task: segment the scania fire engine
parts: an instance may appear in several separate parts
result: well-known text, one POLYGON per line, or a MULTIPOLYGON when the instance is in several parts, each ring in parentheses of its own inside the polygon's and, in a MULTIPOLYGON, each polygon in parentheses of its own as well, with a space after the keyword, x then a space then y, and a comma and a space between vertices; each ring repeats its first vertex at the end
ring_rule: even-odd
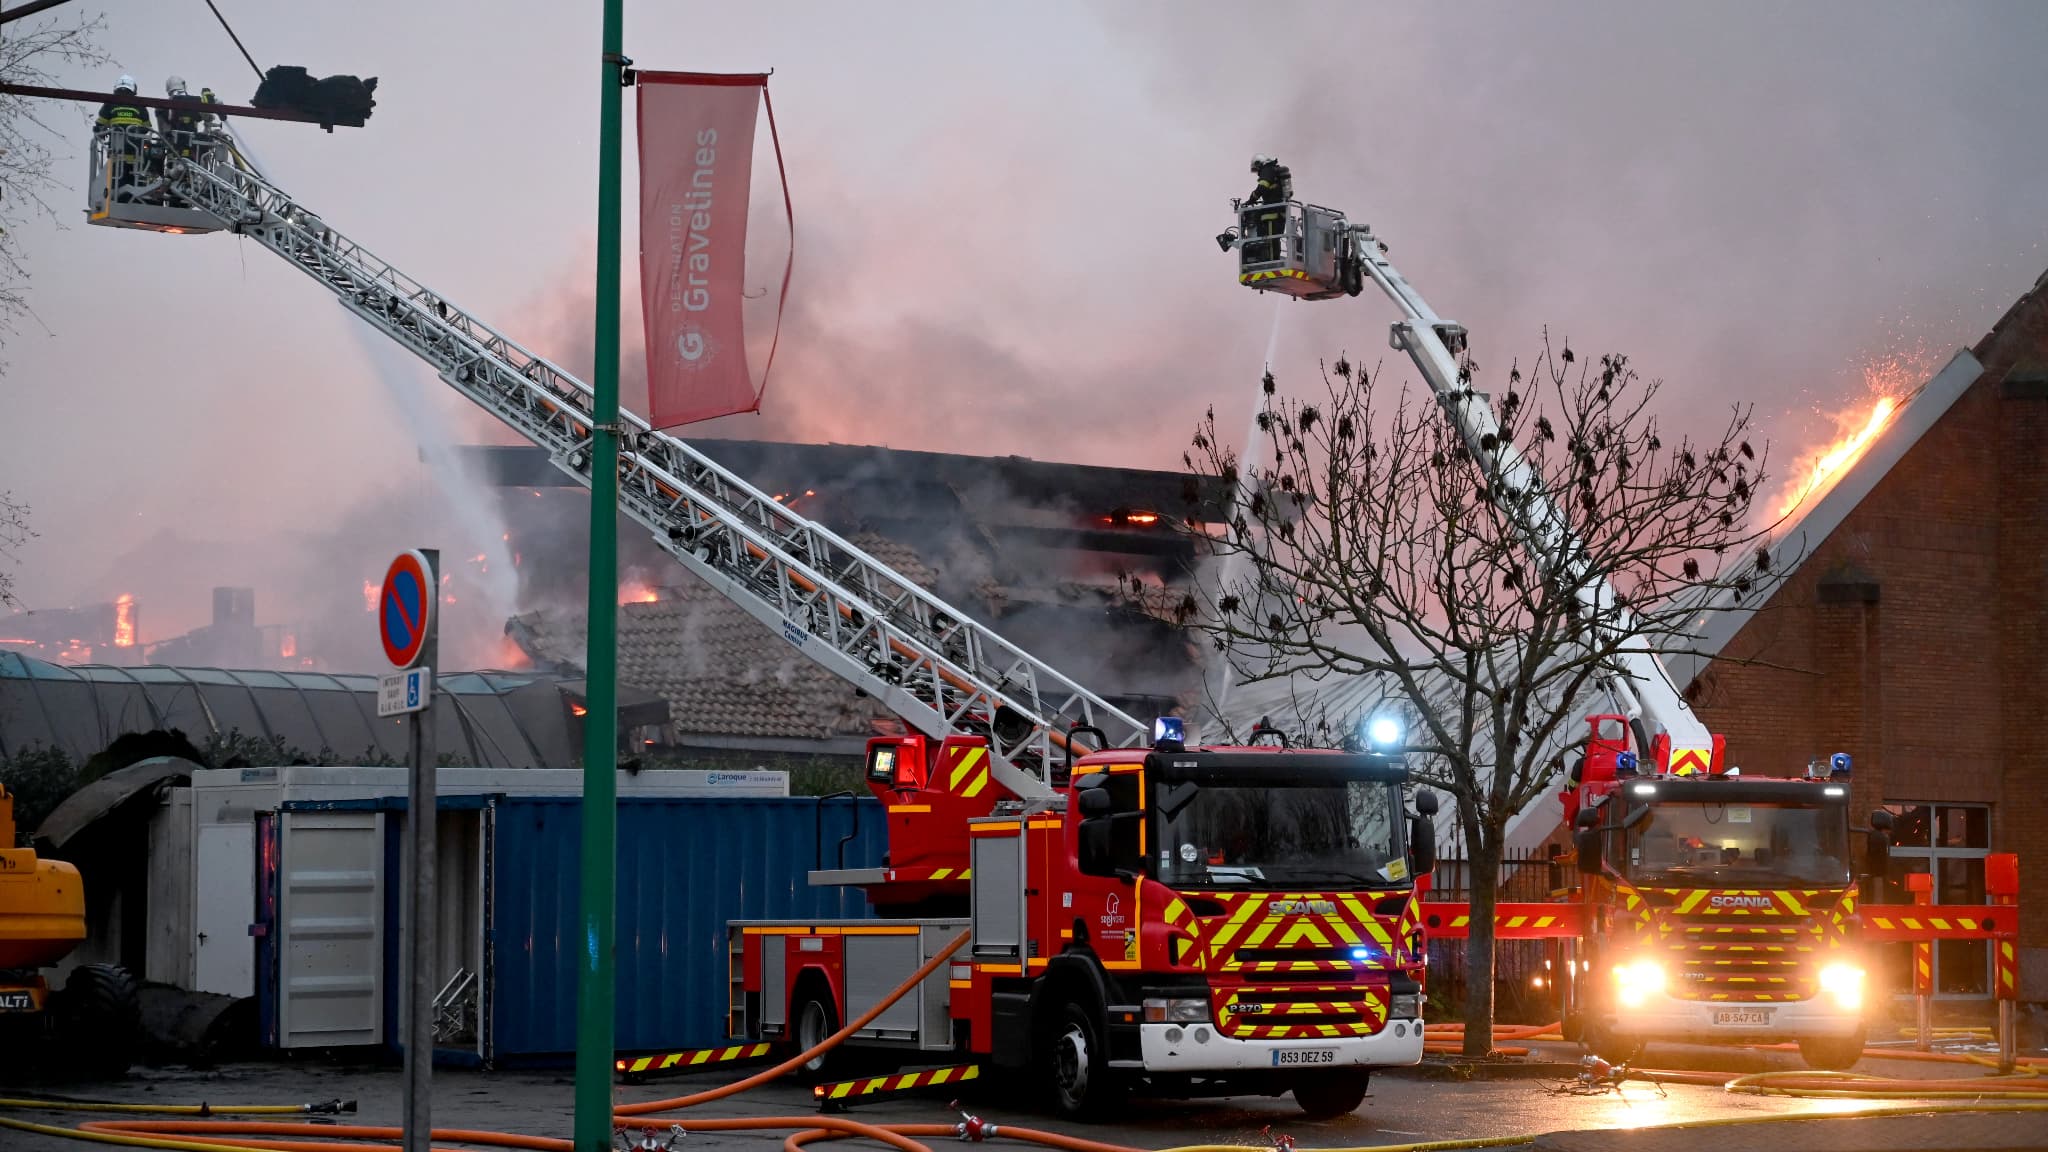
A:
MULTIPOLYGON (((1590 717, 1591 737, 1563 799, 1579 833, 1583 946, 1564 983, 1568 1025, 1605 1054, 1625 1058, 1649 1039, 1795 1040, 1810 1063, 1846 1067, 1862 1050, 1864 961, 1858 949, 1846 787, 1842 781, 1758 780, 1724 770, 1723 738, 1707 731, 1655 654, 1629 639, 1633 622, 1604 573, 1591 570, 1568 519, 1498 423, 1487 395, 1473 390, 1457 359, 1468 343, 1465 328, 1441 319, 1394 267, 1373 230, 1328 207, 1291 202, 1237 205, 1239 225, 1217 239, 1237 251, 1242 285, 1313 301, 1354 295, 1375 284, 1401 309, 1390 343, 1409 355, 1483 471, 1523 498, 1512 509, 1523 545, 1536 564, 1576 591, 1617 669, 1598 685, 1614 711, 1590 717)), ((1865 870, 1883 875, 1885 813, 1877 813, 1865 870)))
MULTIPOLYGON (((964 952, 858 1034, 852 1047, 1035 1072, 1063 1115, 1093 1117, 1134 1088, 1161 1095, 1292 1094, 1315 1117, 1349 1113, 1361 1103, 1373 1068, 1417 1064, 1422 1054, 1421 990, 1425 959, 1416 881, 1433 866, 1435 795, 1423 791, 1408 812, 1407 771, 1397 756, 1274 747, 1187 747, 1177 721, 1165 720, 1151 748, 1107 748, 1062 764, 1049 797, 1015 797, 990 781, 982 739, 877 738, 868 745, 867 785, 887 807, 890 862, 883 868, 814 873, 814 883, 860 884, 887 920, 734 923, 731 1034, 735 1040, 784 1040, 805 1051, 872 1004, 966 927, 974 933, 964 952)), ((831 1075, 828 1055, 805 1069, 814 1078, 831 1075)))

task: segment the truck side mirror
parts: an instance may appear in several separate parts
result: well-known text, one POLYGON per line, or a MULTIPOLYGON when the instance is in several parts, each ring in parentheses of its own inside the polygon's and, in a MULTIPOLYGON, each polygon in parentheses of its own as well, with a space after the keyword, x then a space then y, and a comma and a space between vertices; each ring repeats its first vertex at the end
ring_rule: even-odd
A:
POLYGON ((1085 875, 1098 876, 1112 876, 1116 874, 1113 850, 1112 822, 1109 816, 1098 816, 1084 819, 1078 827, 1078 862, 1080 871, 1085 875))
POLYGON ((1577 866, 1582 874, 1597 874, 1603 870, 1604 864, 1603 848, 1601 834, 1597 829, 1581 829, 1575 835, 1575 844, 1577 852, 1577 866))
POLYGON ((1113 801, 1107 789, 1102 787, 1092 787, 1081 790, 1078 795, 1078 806, 1083 820, 1109 816, 1113 810, 1113 801))
POLYGON ((1436 856, 1434 820, 1428 815, 1418 815, 1410 818, 1410 844, 1411 872, 1417 876, 1427 875, 1433 871, 1436 856))

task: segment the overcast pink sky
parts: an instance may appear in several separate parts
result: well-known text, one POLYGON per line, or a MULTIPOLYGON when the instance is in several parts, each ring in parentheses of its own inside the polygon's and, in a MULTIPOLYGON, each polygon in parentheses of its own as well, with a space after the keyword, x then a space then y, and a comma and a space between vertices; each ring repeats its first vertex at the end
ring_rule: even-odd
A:
MULTIPOLYGON (((1173 466, 1202 408, 1244 409, 1273 329, 1275 303, 1241 290, 1212 242, 1257 150, 1290 163, 1299 193, 1371 222, 1438 310, 1470 327, 1483 366, 1530 354, 1544 325, 1586 351, 1619 350, 1668 383, 1673 421, 1717 425, 1730 401, 1752 400, 1784 450, 1832 431, 1828 416, 1861 394, 1863 364, 1906 351, 1938 362, 1979 335, 2047 266, 2046 7, 2031 3, 1617 5, 627 3, 627 52, 648 69, 769 69, 798 216, 796 280, 768 411, 712 430, 1114 464, 1173 466)), ((319 539, 368 570, 410 543, 467 549, 478 530, 417 460, 422 436, 487 433, 420 370, 397 382, 433 398, 409 416, 327 294, 259 247, 224 236, 173 238, 86 227, 67 188, 63 230, 38 221, 23 229, 37 314, 10 341, 0 485, 32 503, 41 537, 22 551, 20 594, 38 608, 142 594, 148 639, 203 622, 211 583, 259 583, 259 618, 299 582, 357 586, 349 561, 281 565, 271 544, 319 539), (122 566, 138 543, 162 535, 221 546, 181 572, 122 566)), ((574 359, 581 348, 594 229, 598 6, 594 1, 372 0, 320 5, 219 1, 259 61, 380 76, 377 113, 361 131, 253 123, 246 133, 277 180, 339 230, 518 336, 574 359)), ((255 79, 201 4, 107 3, 107 48, 154 93, 171 72, 243 102, 255 79)), ((1386 358, 1384 303, 1371 298, 1282 308, 1276 367, 1285 384, 1325 355, 1386 358)), ((763 264, 779 268, 780 217, 757 221, 763 264)), ((107 87, 112 71, 69 77, 80 87, 107 87)))

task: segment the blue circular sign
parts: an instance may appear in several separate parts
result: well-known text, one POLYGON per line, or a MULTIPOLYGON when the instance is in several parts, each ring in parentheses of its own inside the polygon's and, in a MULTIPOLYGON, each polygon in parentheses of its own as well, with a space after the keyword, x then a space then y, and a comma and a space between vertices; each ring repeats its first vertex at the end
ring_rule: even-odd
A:
POLYGON ((430 632, 435 603, 438 599, 429 563, 424 555, 415 549, 397 555, 387 570, 379 600, 377 614, 380 640, 388 660, 398 669, 410 668, 420 660, 430 632))

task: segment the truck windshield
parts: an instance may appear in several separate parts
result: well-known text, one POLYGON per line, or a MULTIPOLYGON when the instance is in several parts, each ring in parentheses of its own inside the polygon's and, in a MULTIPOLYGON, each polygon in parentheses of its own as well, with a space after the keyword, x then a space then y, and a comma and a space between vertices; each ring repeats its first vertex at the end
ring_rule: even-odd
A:
POLYGON ((1850 856, 1846 809, 1842 806, 1658 803, 1627 834, 1627 875, 1636 882, 1675 886, 1759 886, 1797 884, 1842 887, 1850 882, 1850 856))
POLYGON ((1170 887, 1292 888, 1313 886, 1370 887, 1404 884, 1408 879, 1400 819, 1403 797, 1401 786, 1377 780, 1307 786, 1263 781, 1256 786, 1202 785, 1180 811, 1159 818, 1156 854, 1158 878, 1170 887))

